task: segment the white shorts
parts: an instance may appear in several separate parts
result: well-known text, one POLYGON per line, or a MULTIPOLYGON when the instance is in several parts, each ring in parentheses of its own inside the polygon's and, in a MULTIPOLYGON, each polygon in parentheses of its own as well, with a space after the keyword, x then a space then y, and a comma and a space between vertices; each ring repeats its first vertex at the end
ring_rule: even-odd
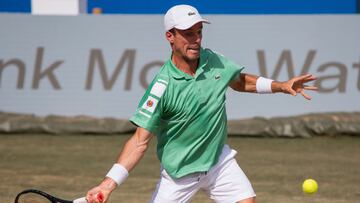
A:
POLYGON ((178 179, 171 178, 165 170, 161 168, 161 177, 154 192, 150 203, 182 203, 189 202, 194 195, 201 189, 205 191, 209 196, 212 199, 216 202, 227 203, 232 203, 256 196, 250 182, 242 170, 237 163, 234 157, 237 152, 227 145, 225 145, 221 155, 217 164, 211 168, 208 172, 201 172, 190 174, 178 179))

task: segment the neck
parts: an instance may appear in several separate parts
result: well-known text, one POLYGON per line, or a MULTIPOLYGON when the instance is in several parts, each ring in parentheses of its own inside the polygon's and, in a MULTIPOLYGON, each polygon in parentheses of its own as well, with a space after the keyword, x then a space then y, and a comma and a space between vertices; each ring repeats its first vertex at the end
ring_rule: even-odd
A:
POLYGON ((172 60, 173 64, 180 70, 192 76, 194 76, 196 72, 198 66, 199 60, 199 59, 192 60, 188 60, 182 57, 178 57, 174 54, 173 53, 172 60))

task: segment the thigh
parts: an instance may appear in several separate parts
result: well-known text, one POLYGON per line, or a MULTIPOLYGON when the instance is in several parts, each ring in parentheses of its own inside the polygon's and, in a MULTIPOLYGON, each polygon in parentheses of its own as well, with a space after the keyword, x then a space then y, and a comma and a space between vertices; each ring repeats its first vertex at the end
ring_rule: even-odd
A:
POLYGON ((251 184, 247 177, 243 171, 239 166, 234 158, 233 158, 228 161, 218 166, 209 174, 211 179, 211 185, 208 189, 208 192, 211 198, 216 202, 226 203, 229 202, 238 202, 242 200, 248 199, 256 196, 251 184))
POLYGON ((199 189, 199 179, 197 174, 192 174, 178 179, 174 179, 170 177, 164 169, 162 169, 160 179, 153 194, 152 198, 150 202, 153 203, 177 203, 181 202, 182 203, 189 202, 190 200, 196 193, 199 189))

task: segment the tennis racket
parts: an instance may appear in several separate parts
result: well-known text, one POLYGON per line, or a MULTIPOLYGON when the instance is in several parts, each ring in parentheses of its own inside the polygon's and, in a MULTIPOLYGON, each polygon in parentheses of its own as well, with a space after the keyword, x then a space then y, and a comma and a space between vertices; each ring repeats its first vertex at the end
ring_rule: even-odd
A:
MULTIPOLYGON (((17 195, 15 199, 15 203, 87 203, 87 201, 85 197, 80 198, 73 200, 65 200, 54 196, 42 191, 34 189, 28 189, 21 192, 17 195)), ((97 195, 97 199, 102 203, 104 198, 102 193, 98 193, 97 195)))

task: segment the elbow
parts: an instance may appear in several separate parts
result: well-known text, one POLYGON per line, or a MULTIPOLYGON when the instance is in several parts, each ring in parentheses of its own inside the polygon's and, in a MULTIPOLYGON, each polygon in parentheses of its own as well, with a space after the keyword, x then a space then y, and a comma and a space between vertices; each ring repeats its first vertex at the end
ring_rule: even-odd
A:
POLYGON ((135 140, 136 149, 137 153, 141 154, 142 155, 146 152, 149 146, 150 140, 151 142, 152 135, 149 131, 142 129, 138 128, 137 132, 136 130, 136 135, 134 136, 135 140))
POLYGON ((143 154, 141 155, 145 154, 145 153, 147 150, 149 146, 148 143, 143 143, 138 145, 137 146, 136 150, 139 154, 143 154))
POLYGON ((149 145, 151 138, 143 140, 137 140, 136 145, 136 149, 137 153, 141 154, 142 155, 146 152, 149 147, 149 145))

